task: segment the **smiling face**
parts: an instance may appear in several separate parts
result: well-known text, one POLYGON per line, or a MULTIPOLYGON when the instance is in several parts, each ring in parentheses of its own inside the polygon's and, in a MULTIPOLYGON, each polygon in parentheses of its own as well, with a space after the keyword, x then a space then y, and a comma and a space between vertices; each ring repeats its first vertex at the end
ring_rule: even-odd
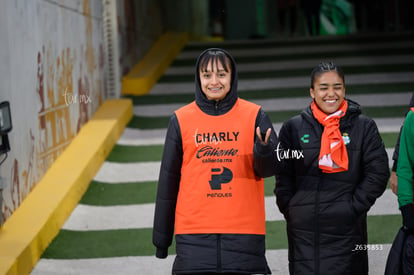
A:
POLYGON ((205 69, 199 71, 200 83, 201 88, 204 93, 209 100, 213 100, 218 101, 224 99, 224 98, 230 90, 231 86, 231 69, 229 64, 224 64, 218 59, 210 59, 205 69))
POLYGON ((319 108, 326 114, 331 114, 338 110, 340 106, 344 100, 345 94, 345 88, 344 81, 336 71, 329 71, 318 74, 315 78, 313 83, 313 87, 310 88, 310 94, 319 108))

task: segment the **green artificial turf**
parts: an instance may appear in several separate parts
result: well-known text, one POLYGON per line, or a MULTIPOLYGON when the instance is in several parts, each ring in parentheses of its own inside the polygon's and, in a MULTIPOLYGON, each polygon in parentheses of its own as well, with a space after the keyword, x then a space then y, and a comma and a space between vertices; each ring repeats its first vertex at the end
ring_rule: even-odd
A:
POLYGON ((123 145, 118 145, 118 144, 114 146, 107 159, 107 161, 114 162, 123 163, 127 163, 145 161, 160 161, 162 156, 163 149, 163 145, 145 145, 141 146, 123 145))
POLYGON ((403 117, 405 113, 406 113, 408 109, 408 105, 403 105, 401 106, 391 106, 371 107, 361 107, 362 109, 362 113, 372 118, 393 118, 403 117))
POLYGON ((44 252, 42 258, 61 259, 83 259, 90 258, 113 257, 150 255, 155 254, 155 249, 152 244, 152 229, 124 229, 120 230, 86 231, 72 231, 63 229, 44 252))
MULTIPOLYGON (((93 231, 78 231, 62 230, 45 251, 42 257, 56 259, 74 259, 129 256, 147 256, 155 254, 155 248, 152 244, 152 229, 147 228, 145 229, 131 229, 115 230, 93 231)), ((394 237, 401 225, 401 219, 400 215, 383 215, 381 216, 370 216, 367 218, 368 222, 368 244, 379 244, 392 243, 394 237)), ((285 221, 272 221, 266 223, 267 236, 266 237, 266 245, 267 249, 287 249, 286 225, 285 221)), ((169 249, 169 253, 175 254, 174 244, 169 249)))
POLYGON ((151 117, 137 116, 133 116, 133 117, 129 122, 127 126, 127 127, 131 128, 140 129, 148 129, 167 128, 168 126, 169 120, 170 118, 166 116, 162 117, 151 117))
POLYGON ((156 195, 157 185, 157 181, 127 183, 104 183, 92 181, 89 187, 83 196, 80 202, 82 204, 100 206, 106 206, 125 205, 149 203, 154 203, 156 195))
POLYGON ((380 133, 381 136, 383 140, 384 144, 386 148, 394 148, 398 138, 399 133, 380 133))

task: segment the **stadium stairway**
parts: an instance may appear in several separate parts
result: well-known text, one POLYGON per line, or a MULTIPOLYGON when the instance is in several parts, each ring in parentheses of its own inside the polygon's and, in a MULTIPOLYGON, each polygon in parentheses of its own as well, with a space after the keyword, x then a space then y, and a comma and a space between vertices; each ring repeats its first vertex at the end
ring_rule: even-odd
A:
MULTIPOLYGON (((169 258, 162 260, 154 258, 155 250, 152 244, 152 227, 157 181, 166 129, 170 115, 177 108, 194 100, 194 62, 199 53, 208 47, 221 47, 227 50, 235 57, 239 72, 239 96, 261 105, 271 118, 277 132, 284 120, 298 113, 310 103, 309 89, 311 69, 321 61, 333 61, 342 66, 345 72, 346 90, 347 97, 360 103, 365 114, 375 119, 386 146, 391 166, 391 154, 411 96, 414 91, 414 37, 411 33, 356 36, 328 36, 313 38, 308 37, 274 40, 261 40, 210 42, 188 42, 148 94, 139 96, 128 95, 124 97, 132 99, 134 116, 129 122, 114 147, 94 178, 82 198, 53 241, 47 248, 31 273, 33 275, 64 274, 135 274, 156 275, 170 274, 175 252, 173 244, 169 251, 169 258)), ((369 212, 368 223, 369 245, 376 248, 369 251, 370 274, 383 274, 385 264, 390 245, 401 223, 396 196, 388 189, 369 212)), ((284 219, 276 207, 273 192, 275 178, 265 178, 267 248, 267 258, 273 274, 288 274, 287 245, 284 219)))

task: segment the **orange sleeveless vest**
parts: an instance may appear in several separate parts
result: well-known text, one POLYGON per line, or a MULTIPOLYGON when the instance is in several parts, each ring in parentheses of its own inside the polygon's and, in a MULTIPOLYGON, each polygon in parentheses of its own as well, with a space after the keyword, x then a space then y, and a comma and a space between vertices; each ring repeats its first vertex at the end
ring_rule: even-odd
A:
POLYGON ((414 113, 414 107, 413 107, 411 109, 414 113))
POLYGON ((210 116, 201 111, 194 101, 175 112, 178 119, 182 137, 183 147, 183 162, 181 170, 181 178, 176 208, 175 227, 175 234, 220 233, 247 234, 265 234, 264 184, 263 179, 255 175, 253 164, 253 151, 255 131, 255 122, 260 106, 238 98, 235 105, 228 113, 218 116, 210 116))

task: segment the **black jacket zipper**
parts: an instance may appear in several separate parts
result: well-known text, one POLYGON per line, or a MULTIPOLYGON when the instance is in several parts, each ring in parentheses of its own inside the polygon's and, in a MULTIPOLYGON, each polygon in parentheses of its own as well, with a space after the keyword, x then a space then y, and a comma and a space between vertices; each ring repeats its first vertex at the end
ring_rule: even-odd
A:
POLYGON ((315 214, 316 218, 315 223, 315 237, 314 239, 315 243, 315 247, 314 251, 315 255, 315 274, 320 274, 320 249, 319 245, 320 241, 319 235, 320 231, 319 226, 319 221, 320 201, 320 196, 321 182, 319 179, 317 189, 315 205, 315 214))
POLYGON ((221 234, 217 234, 217 272, 221 272, 222 270, 221 253, 221 234))

